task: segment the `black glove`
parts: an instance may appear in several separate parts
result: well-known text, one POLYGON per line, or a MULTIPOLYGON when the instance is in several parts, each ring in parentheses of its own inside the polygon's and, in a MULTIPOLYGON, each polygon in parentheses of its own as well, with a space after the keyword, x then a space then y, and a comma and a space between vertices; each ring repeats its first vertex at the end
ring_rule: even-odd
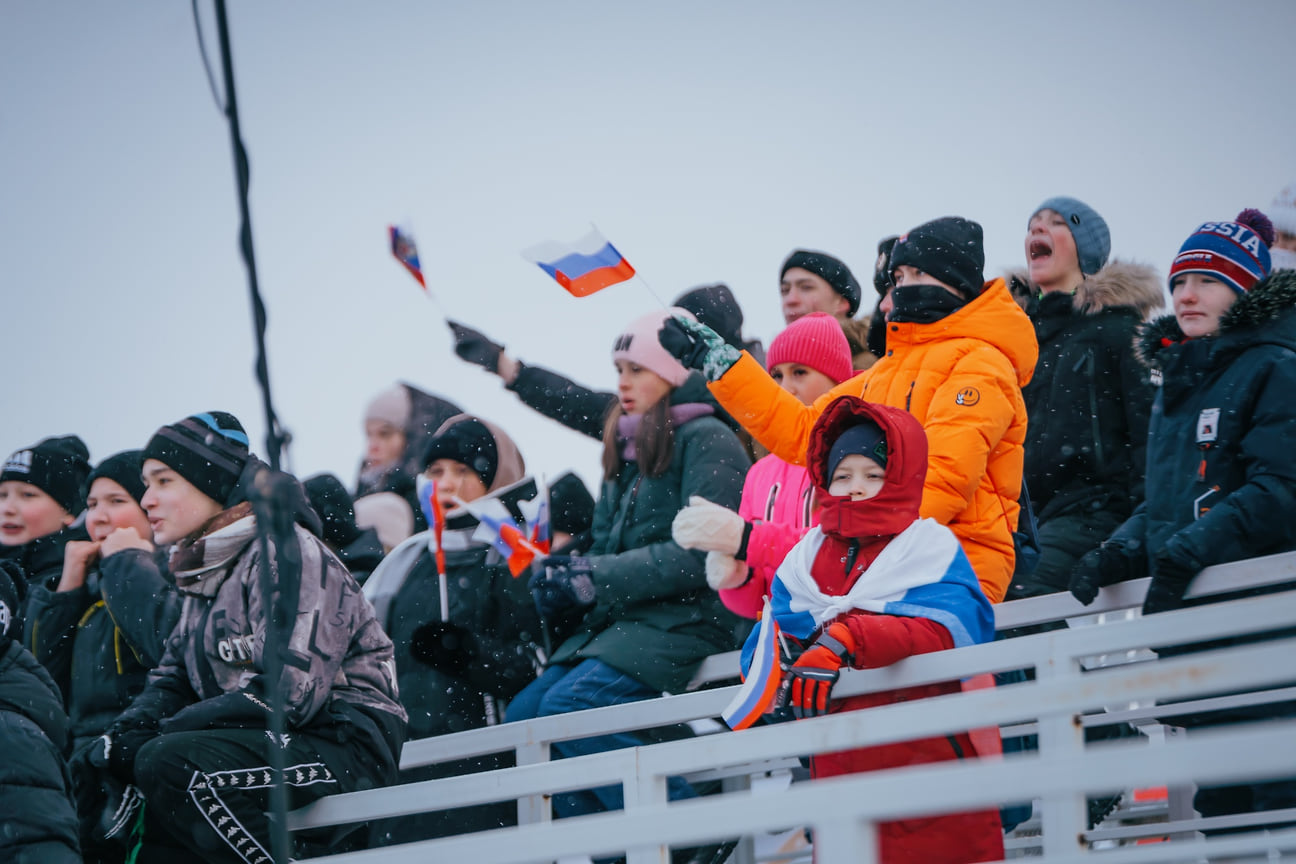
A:
POLYGON ((1100 588, 1142 576, 1134 561, 1119 543, 1106 541, 1082 557, 1073 570, 1068 587, 1072 594, 1084 605, 1090 605, 1095 599, 1100 588))
POLYGON ((1184 605, 1184 596, 1191 581, 1203 567, 1189 556, 1179 551, 1168 544, 1156 554, 1154 575, 1145 597, 1142 612, 1146 615, 1178 609, 1184 605))
POLYGON ((472 634, 464 628, 448 622, 434 621, 425 624, 416 629, 412 635, 410 646, 410 652, 414 659, 453 676, 461 676, 476 656, 476 641, 472 634))
POLYGON ((592 579, 593 571, 591 563, 587 558, 562 556, 552 556, 543 560, 531 577, 528 584, 540 615, 546 620, 554 621, 572 611, 584 611, 594 605, 596 589, 592 579))
POLYGON ((1084 605, 1089 605, 1093 603, 1103 583, 1103 577, 1101 547, 1096 547, 1084 555, 1075 566, 1070 576, 1069 589, 1073 596, 1084 605))
POLYGON ((480 332, 454 321, 446 320, 455 338, 454 352, 463 360, 480 366, 493 373, 498 373, 498 363, 505 346, 494 342, 480 332))
POLYGON ((690 334, 677 319, 672 317, 666 319, 659 330, 658 337, 660 345, 686 368, 701 370, 705 358, 709 351, 708 343, 690 334))
POLYGON ((135 760, 141 748, 160 734, 155 728, 136 728, 112 732, 101 736, 92 743, 86 756, 88 763, 96 768, 106 769, 111 775, 126 784, 133 785, 135 781, 134 770, 135 760))

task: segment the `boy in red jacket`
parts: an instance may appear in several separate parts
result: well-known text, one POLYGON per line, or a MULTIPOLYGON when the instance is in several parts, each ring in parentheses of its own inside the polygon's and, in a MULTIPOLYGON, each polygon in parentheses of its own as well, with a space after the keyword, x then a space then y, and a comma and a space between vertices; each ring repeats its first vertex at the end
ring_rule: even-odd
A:
MULTIPOLYGON (((959 691, 961 684, 954 681, 835 699, 830 695, 842 667, 879 668, 916 654, 990 641, 993 637, 993 612, 957 539, 948 528, 918 515, 927 465, 926 437, 917 420, 903 411, 845 395, 831 403, 813 426, 805 462, 820 498, 819 522, 788 554, 771 584, 771 609, 783 632, 806 647, 790 670, 789 705, 797 718, 872 707, 959 691)), ((944 864, 998 860, 1004 856, 998 809, 992 809, 879 824, 880 861, 944 864)), ((813 777, 824 777, 977 756, 971 735, 964 733, 817 755, 810 762, 813 777)))

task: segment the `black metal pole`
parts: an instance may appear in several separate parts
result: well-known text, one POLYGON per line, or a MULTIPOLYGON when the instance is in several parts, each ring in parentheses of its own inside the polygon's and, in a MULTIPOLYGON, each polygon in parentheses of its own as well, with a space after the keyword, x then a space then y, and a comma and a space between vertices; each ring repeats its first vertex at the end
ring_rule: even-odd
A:
POLYGON ((286 827, 287 799, 284 756, 282 746, 287 728, 286 706, 281 698, 283 665, 300 598, 301 551, 295 535, 293 497, 296 480, 289 475, 265 469, 263 465, 252 479, 247 492, 255 514, 262 569, 258 577, 265 631, 262 655, 262 670, 269 692, 265 694, 271 708, 268 731, 270 735, 269 762, 274 780, 269 792, 270 852, 276 864, 288 864, 290 852, 290 838, 286 827))
POLYGON ((251 483, 248 492, 256 514, 262 569, 259 580, 267 635, 263 645, 263 672, 267 681, 267 701, 270 706, 268 759, 274 780, 269 790, 270 852, 275 864, 288 864, 291 845, 286 827, 287 795, 284 779, 284 755, 282 750, 286 721, 281 684, 285 629, 291 626, 292 616, 283 608, 286 603, 296 604, 301 555, 292 536, 292 509, 285 504, 286 495, 278 494, 285 479, 279 472, 282 434, 272 402, 265 343, 266 311, 260 295, 254 251, 248 198, 250 170, 240 131, 225 0, 215 0, 225 91, 225 113, 229 122, 241 218, 239 243, 248 273, 257 351, 256 373, 262 393, 266 424, 266 455, 271 471, 261 470, 251 483), (274 538, 275 561, 271 560, 268 535, 274 538))
POLYGON ((214 0, 219 34, 225 94, 225 111, 229 124, 238 191, 241 220, 239 243, 248 273, 257 350, 256 374, 261 387, 267 425, 266 440, 266 459, 272 469, 279 470, 281 447, 285 439, 273 407, 265 343, 266 311, 260 295, 253 243, 248 198, 250 171, 246 152, 241 139, 228 26, 224 0, 214 0))

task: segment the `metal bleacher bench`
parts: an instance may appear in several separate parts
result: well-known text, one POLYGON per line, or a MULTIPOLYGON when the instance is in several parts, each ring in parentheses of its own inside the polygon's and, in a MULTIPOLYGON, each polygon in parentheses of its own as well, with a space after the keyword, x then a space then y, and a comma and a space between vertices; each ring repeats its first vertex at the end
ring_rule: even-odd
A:
MULTIPOLYGON (((1034 800, 1035 814, 1024 835, 1009 837, 1008 855, 1034 854, 1052 862, 1123 862, 1258 860, 1296 860, 1296 829, 1201 837, 1200 828, 1245 826, 1262 820, 1249 814, 1205 823, 1182 804, 1194 785, 1296 777, 1296 721, 1271 721, 1177 735, 1159 734, 1086 746, 1084 726, 1125 722, 1154 732, 1176 712, 1294 699, 1296 639, 1280 639, 1159 660, 1148 648, 1241 636, 1296 626, 1296 591, 1285 590, 1142 618, 1128 612, 1141 605, 1147 579, 1109 587, 1087 608, 1066 593, 996 606, 998 630, 1066 620, 1072 626, 965 648, 911 657, 888 668, 845 672, 834 692, 842 696, 1027 668, 1035 680, 791 723, 762 726, 551 762, 550 743, 616 731, 713 721, 733 696, 736 677, 736 652, 707 658, 693 680, 694 691, 631 704, 507 724, 406 743, 403 769, 502 751, 516 755, 512 768, 332 796, 289 814, 291 831, 509 800, 518 802, 517 827, 311 859, 332 862, 470 861, 477 864, 579 860, 588 855, 624 855, 630 864, 667 863, 670 849, 738 837, 734 861, 754 861, 753 838, 781 829, 810 828, 820 863, 875 861, 874 826, 880 821, 1034 800), (761 791, 746 780, 786 769, 805 754, 894 742, 994 725, 1009 734, 1036 733, 1038 752, 913 767, 793 785, 774 794, 761 791), (622 783, 626 810, 555 821, 548 801, 554 793, 622 783), (1095 830, 1086 830, 1086 794, 1158 786, 1170 789, 1166 803, 1130 805, 1095 830), (729 778, 723 792, 688 801, 666 801, 667 776, 729 778)), ((1296 582, 1296 552, 1211 567, 1194 580, 1190 597, 1296 582)))

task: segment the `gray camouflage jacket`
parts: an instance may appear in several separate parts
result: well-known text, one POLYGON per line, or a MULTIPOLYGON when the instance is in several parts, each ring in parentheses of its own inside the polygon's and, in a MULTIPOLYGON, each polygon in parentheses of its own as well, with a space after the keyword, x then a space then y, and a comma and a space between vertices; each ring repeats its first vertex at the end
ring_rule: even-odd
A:
MULTIPOLYGON (((262 657, 267 619, 258 580, 263 564, 254 517, 246 504, 220 514, 204 536, 192 543, 181 543, 172 554, 172 567, 183 603, 180 618, 168 641, 160 664, 151 674, 147 687, 114 726, 155 726, 187 707, 241 692, 249 698, 237 700, 240 713, 265 701, 262 657)), ((377 622, 355 579, 321 541, 300 526, 293 526, 301 552, 301 584, 294 623, 289 638, 280 687, 288 728, 302 728, 340 701, 403 726, 406 716, 397 695, 392 643, 377 622)))

